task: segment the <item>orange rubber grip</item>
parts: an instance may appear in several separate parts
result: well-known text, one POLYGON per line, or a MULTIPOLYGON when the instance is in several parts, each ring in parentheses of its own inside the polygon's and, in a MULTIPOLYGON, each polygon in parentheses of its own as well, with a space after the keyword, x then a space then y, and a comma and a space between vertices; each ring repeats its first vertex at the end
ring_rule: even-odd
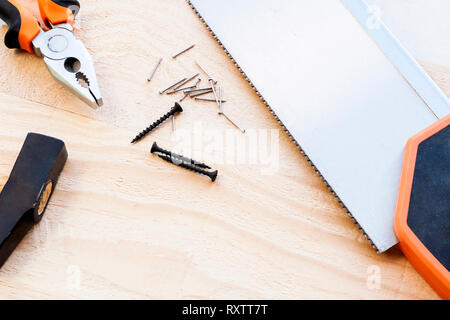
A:
MULTIPOLYGON (((443 133, 450 125, 450 114, 434 124, 411 138, 408 142, 405 150, 404 163, 398 197, 398 200, 394 225, 396 234, 399 240, 401 250, 417 270, 443 299, 450 299, 450 272, 441 260, 437 258, 436 252, 432 252, 430 248, 425 243, 424 238, 419 236, 417 232, 411 225, 411 205, 413 198, 413 193, 414 183, 419 177, 424 178, 417 171, 418 158, 426 151, 428 153, 437 152, 438 148, 434 145, 432 149, 428 146, 419 153, 421 145, 431 138, 443 133)), ((449 217, 448 209, 450 209, 443 204, 448 195, 439 200, 435 199, 431 196, 422 194, 423 198, 430 202, 430 208, 434 200, 443 213, 443 217, 449 217)), ((437 234, 433 234, 432 238, 441 243, 440 251, 448 250, 449 238, 441 237, 437 234)), ((436 179, 427 176, 428 181, 432 181, 441 188, 443 186, 436 181, 444 181, 445 174, 436 179)), ((422 215, 431 219, 432 214, 431 210, 423 210, 422 215)), ((448 220, 444 220, 443 224, 439 225, 439 228, 446 229, 445 224, 449 225, 448 220)), ((430 229, 431 222, 422 225, 424 229, 430 229)), ((445 158, 438 158, 438 162, 447 163, 445 158)), ((437 172, 438 168, 434 166, 433 170, 437 172)), ((450 172, 446 171, 447 177, 450 172)), ((445 148, 444 144, 441 148, 445 148)))
POLYGON ((47 26, 55 25, 63 23, 68 23, 74 26, 74 19, 80 8, 80 3, 76 0, 38 0, 39 8, 43 20, 47 26))
POLYGON ((31 13, 16 0, 0 0, 0 18, 8 24, 9 29, 5 37, 5 45, 9 48, 20 48, 31 53, 35 53, 32 44, 33 39, 40 33, 41 29, 36 19, 31 13))

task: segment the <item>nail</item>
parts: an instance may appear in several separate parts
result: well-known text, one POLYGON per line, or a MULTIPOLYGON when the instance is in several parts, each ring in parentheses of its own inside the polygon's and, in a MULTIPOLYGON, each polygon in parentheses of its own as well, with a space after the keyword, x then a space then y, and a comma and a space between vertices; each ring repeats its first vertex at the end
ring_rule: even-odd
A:
POLYGON ((182 91, 188 90, 196 88, 196 86, 190 86, 192 87, 187 87, 181 88, 171 91, 170 91, 165 94, 169 95, 182 91))
POLYGON ((214 97, 216 100, 216 102, 219 108, 219 110, 221 109, 217 93, 216 92, 214 81, 213 79, 209 79, 214 97))
MULTIPOLYGON (((200 69, 207 75, 208 79, 213 79, 197 61, 195 61, 195 62, 200 69)), ((217 81, 212 80, 215 82, 216 85, 217 81)))
POLYGON ((171 57, 174 59, 178 57, 180 55, 186 52, 191 49, 196 45, 194 44, 192 45, 176 54, 173 56, 171 57))
POLYGON ((219 102, 218 100, 219 108, 219 113, 223 113, 222 104, 223 100, 222 102, 222 88, 223 87, 219 86, 219 102))
MULTIPOLYGON (((196 97, 195 100, 199 101, 214 102, 216 103, 216 100, 215 99, 203 98, 196 97)), ((222 100, 222 103, 225 103, 226 101, 227 100, 222 100)))
POLYGON ((161 94, 165 93, 167 91, 178 85, 186 80, 186 78, 183 78, 183 79, 174 84, 167 88, 159 92, 161 94))
POLYGON ((147 80, 149 82, 151 81, 159 66, 162 61, 163 58, 160 58, 154 68, 152 72, 147 80))
POLYGON ((201 88, 199 89, 194 89, 186 90, 185 93, 192 93, 196 92, 205 91, 212 90, 212 88, 201 88))
POLYGON ((185 98, 189 96, 189 94, 187 93, 178 101, 181 102, 185 99, 185 98))
POLYGON ((176 85, 173 89, 174 90, 178 89, 182 86, 186 84, 192 80, 200 74, 198 73, 193 76, 187 79, 180 84, 176 85))
POLYGON ((207 90, 209 91, 199 92, 201 93, 190 94, 191 99, 192 98, 207 94, 211 93, 213 91, 211 90, 207 90))
POLYGON ((218 114, 223 116, 233 125, 243 133, 245 134, 246 130, 241 128, 230 118, 224 113, 223 112, 219 112, 218 114))

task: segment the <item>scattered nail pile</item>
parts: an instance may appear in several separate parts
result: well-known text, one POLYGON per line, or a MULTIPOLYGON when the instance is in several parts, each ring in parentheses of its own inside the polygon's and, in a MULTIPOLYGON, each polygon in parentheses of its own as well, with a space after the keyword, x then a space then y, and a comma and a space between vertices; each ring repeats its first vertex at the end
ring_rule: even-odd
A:
MULTIPOLYGON (((168 119, 172 117, 172 122, 173 130, 175 130, 175 115, 184 111, 179 103, 189 97, 195 101, 210 102, 215 102, 218 107, 218 114, 222 116, 226 119, 234 126, 245 134, 245 130, 243 129, 224 112, 223 105, 226 101, 222 99, 223 91, 221 86, 216 87, 217 83, 199 63, 195 62, 200 69, 208 78, 209 87, 197 88, 201 81, 198 77, 200 73, 179 80, 163 90, 159 91, 160 94, 173 95, 177 93, 182 93, 183 95, 179 101, 175 103, 175 106, 168 112, 140 133, 132 140, 132 144, 138 142, 168 119), (212 97, 202 97, 208 94, 212 94, 212 97), (195 85, 190 82, 197 78, 195 85)), ((152 148, 151 153, 155 153, 162 159, 181 167, 209 177, 214 182, 217 176, 218 171, 207 171, 211 167, 180 155, 175 154, 158 147, 155 141, 152 148)), ((150 82, 154 76, 163 59, 160 57, 147 80, 150 82)), ((192 45, 172 56, 173 59, 192 49, 196 45, 192 45)))

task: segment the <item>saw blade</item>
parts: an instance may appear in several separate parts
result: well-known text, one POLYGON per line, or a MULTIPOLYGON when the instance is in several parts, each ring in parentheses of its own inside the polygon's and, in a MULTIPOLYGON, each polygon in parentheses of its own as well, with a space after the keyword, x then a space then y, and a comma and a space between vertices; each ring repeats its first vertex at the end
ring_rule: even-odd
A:
POLYGON ((314 170, 320 177, 328 189, 334 196, 345 211, 348 216, 350 217, 354 224, 358 226, 363 235, 369 242, 372 247, 379 252, 380 251, 365 231, 364 229, 358 222, 325 178, 320 171, 311 160, 298 142, 286 127, 256 87, 251 80, 233 57, 214 32, 210 27, 191 1, 190 0, 186 0, 187 4, 189 5, 200 20, 207 29, 211 35, 217 42, 228 56, 239 71, 255 92, 266 107, 274 117, 287 135, 288 135, 290 139, 300 151, 310 165, 314 170))

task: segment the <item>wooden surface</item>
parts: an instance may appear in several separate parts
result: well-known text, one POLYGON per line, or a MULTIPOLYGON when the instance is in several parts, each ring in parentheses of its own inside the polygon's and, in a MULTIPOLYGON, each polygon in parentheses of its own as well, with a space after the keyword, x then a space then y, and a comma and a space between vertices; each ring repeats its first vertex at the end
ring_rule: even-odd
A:
MULTIPOLYGON (((2 70, 0 76, 0 187, 6 182, 27 132, 38 132, 60 138, 67 143, 69 159, 42 222, 29 233, 0 271, 0 298, 206 298, 280 298, 433 299, 438 297, 397 249, 378 255, 284 132, 279 133, 279 168, 276 174, 262 174, 263 166, 216 161, 212 155, 226 145, 208 145, 214 151, 203 158, 220 172, 215 185, 202 177, 170 165, 148 154, 151 143, 156 141, 169 149, 187 147, 175 139, 169 122, 134 147, 128 143, 134 135, 169 109, 174 100, 174 96, 160 96, 157 91, 178 79, 200 71, 193 61, 198 61, 224 86, 227 112, 248 130, 281 128, 184 0, 134 0, 132 6, 126 0, 82 1, 77 34, 93 56, 105 104, 99 111, 90 109, 52 79, 41 60, 34 56, 0 47, 2 70), (145 80, 159 57, 164 57, 161 67, 150 84, 145 80), (170 56, 192 43, 196 43, 195 49, 173 61, 170 56)), ((201 125, 204 131, 240 133, 218 115, 216 105, 188 100, 183 104, 185 111, 177 120, 177 132, 192 133, 201 125)), ((446 93, 450 94, 450 70, 422 61, 426 69, 446 93)), ((191 148, 195 153, 202 145, 191 148)))

